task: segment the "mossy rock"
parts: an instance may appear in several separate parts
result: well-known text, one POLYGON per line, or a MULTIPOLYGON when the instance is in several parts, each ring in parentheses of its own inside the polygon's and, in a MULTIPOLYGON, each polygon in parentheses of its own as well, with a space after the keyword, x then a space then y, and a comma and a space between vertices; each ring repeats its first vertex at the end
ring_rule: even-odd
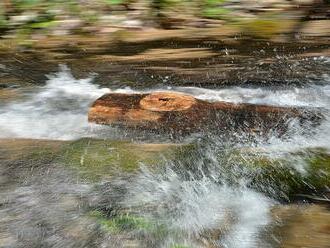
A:
POLYGON ((107 231, 113 233, 119 233, 127 231, 152 231, 154 227, 154 223, 153 223, 149 220, 146 219, 146 218, 129 214, 123 214, 108 218, 100 211, 96 210, 90 212, 90 216, 91 216, 97 220, 97 221, 101 226, 103 228, 107 231))
POLYGON ((255 19, 251 19, 243 21, 239 21, 237 24, 245 35, 250 36, 254 38, 270 39, 275 37, 277 35, 287 31, 293 24, 293 21, 289 20, 283 20, 283 18, 275 15, 268 14, 266 15, 262 15, 255 19))
POLYGON ((38 162, 51 161, 57 158, 59 152, 63 146, 67 142, 59 141, 46 140, 30 139, 0 139, 0 149, 2 152, 3 158, 9 161, 22 160, 32 162, 38 162))
POLYGON ((90 216, 96 220, 96 221, 104 231, 112 234, 122 236, 123 234, 127 237, 130 237, 137 240, 140 239, 144 239, 147 237, 155 242, 157 240, 161 242, 166 236, 171 235, 175 235, 178 233, 176 231, 168 229, 165 225, 147 217, 131 213, 118 214, 114 216, 106 216, 102 211, 96 210, 90 211, 90 216))
POLYGON ((196 149, 191 149, 180 156, 181 160, 173 165, 172 169, 178 172, 182 180, 202 180, 207 177, 220 184, 230 185, 239 187, 243 184, 276 199, 285 201, 289 200, 297 194, 314 193, 318 195, 330 187, 330 154, 328 150, 320 148, 313 148, 305 149, 295 152, 278 154, 268 153, 257 148, 245 148, 219 147, 215 144, 199 144, 196 149))
POLYGON ((156 219, 152 219, 144 216, 139 216, 135 214, 129 213, 117 215, 109 217, 105 215, 102 211, 95 210, 90 212, 89 216, 95 219, 100 226, 102 230, 115 236, 118 235, 119 238, 123 236, 129 239, 136 240, 134 241, 142 240, 147 243, 150 242, 154 244, 158 244, 157 248, 158 247, 181 248, 188 248, 193 247, 182 242, 185 238, 190 239, 193 243, 198 244, 202 244, 205 240, 201 242, 198 237, 192 237, 187 233, 183 231, 166 225, 158 222, 156 219), (170 241, 164 247, 164 241, 170 241), (170 237, 170 240, 167 239, 170 237))
POLYGON ((250 186, 263 190, 275 197, 289 197, 295 194, 300 193, 313 191, 319 193, 330 186, 330 155, 325 149, 315 148, 288 154, 286 156, 273 158, 270 156, 261 154, 257 152, 237 150, 226 155, 222 160, 231 161, 228 166, 238 166, 246 169, 244 176, 250 179, 250 186))
POLYGON ((214 144, 193 144, 187 149, 183 149, 177 152, 176 160, 168 166, 180 176, 182 180, 201 180, 206 177, 209 177, 221 184, 231 185, 240 187, 243 180, 247 186, 267 194, 274 198, 287 200, 296 194, 311 192, 319 193, 330 187, 330 156, 329 151, 321 148, 312 148, 290 153, 286 153, 280 156, 275 156, 263 152, 257 149, 218 147, 214 144))
POLYGON ((326 188, 330 187, 330 154, 324 149, 319 148, 321 149, 307 150, 307 155, 304 160, 307 165, 306 170, 306 176, 304 176, 304 180, 306 180, 306 184, 308 184, 316 189, 322 188, 326 188))
POLYGON ((133 173, 139 169, 141 165, 147 166, 152 169, 157 169, 168 160, 175 160, 185 156, 187 150, 191 149, 191 145, 173 144, 134 143, 126 141, 107 140, 84 138, 74 141, 59 141, 45 140, 23 139, 1 139, 0 144, 3 158, 8 161, 12 161, 23 160, 27 163, 32 164, 41 162, 54 162, 68 167, 78 171, 78 174, 87 179, 96 180, 109 178, 118 173, 133 173))
POLYGON ((184 148, 176 144, 150 144, 134 143, 123 141, 104 140, 84 138, 73 142, 67 145, 62 149, 61 156, 61 161, 68 165, 72 166, 78 169, 80 173, 90 179, 99 179, 113 176, 116 173, 133 173, 139 168, 141 164, 151 167, 157 167, 168 158, 172 158, 177 157, 184 148))

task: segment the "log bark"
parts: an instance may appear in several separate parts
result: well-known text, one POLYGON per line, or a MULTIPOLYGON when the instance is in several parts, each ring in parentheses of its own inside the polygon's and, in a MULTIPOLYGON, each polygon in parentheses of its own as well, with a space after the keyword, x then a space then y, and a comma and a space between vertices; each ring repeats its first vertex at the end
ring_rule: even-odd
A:
POLYGON ((322 118, 320 113, 299 108, 291 108, 249 104, 237 104, 225 102, 209 102, 197 99, 192 96, 180 93, 172 92, 156 92, 149 94, 127 94, 111 93, 103 96, 96 100, 89 110, 88 118, 89 122, 100 124, 113 125, 119 125, 128 127, 164 131, 187 133, 213 129, 219 131, 242 130, 246 132, 262 132, 277 131, 278 135, 284 133, 292 121, 296 121, 300 125, 308 124, 315 125, 319 124, 322 118))

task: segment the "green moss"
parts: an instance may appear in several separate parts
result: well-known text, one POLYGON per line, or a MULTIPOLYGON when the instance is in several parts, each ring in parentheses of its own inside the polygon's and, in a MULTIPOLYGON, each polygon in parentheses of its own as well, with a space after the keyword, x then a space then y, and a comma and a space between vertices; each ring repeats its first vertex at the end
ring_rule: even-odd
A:
POLYGON ((277 158, 273 158, 253 151, 241 151, 237 150, 230 153, 225 156, 221 161, 229 161, 228 166, 239 166, 246 169, 249 172, 245 173, 250 177, 252 186, 259 189, 268 187, 270 190, 279 189, 284 194, 289 195, 311 190, 321 190, 330 186, 330 155, 323 149, 310 149, 289 154, 286 156, 277 158))
POLYGON ((57 22, 52 20, 50 21, 38 22, 32 23, 26 26, 29 28, 34 29, 42 29, 49 28, 53 27, 57 25, 57 22))
POLYGON ((224 18, 231 12, 227 9, 218 7, 208 7, 204 9, 202 14, 203 14, 204 17, 213 18, 224 18))
POLYGON ((104 0, 107 4, 112 5, 117 5, 125 3, 125 0, 104 0))
POLYGON ((118 172, 133 172, 140 167, 141 163, 147 166, 153 167, 154 165, 159 166, 162 162, 164 157, 175 157, 177 152, 177 145, 165 144, 138 144, 122 141, 88 139, 80 139, 69 144, 64 147, 61 153, 61 161, 78 169, 80 173, 90 179, 99 179, 105 177, 109 177, 118 172))
POLYGON ((307 177, 305 178, 306 182, 317 189, 317 188, 330 187, 330 156, 325 150, 321 149, 316 149, 318 150, 309 150, 307 155, 308 155, 305 159, 307 166, 306 171, 307 169, 307 177))
POLYGON ((203 16, 208 18, 221 19, 227 19, 229 14, 232 12, 228 9, 221 7, 221 3, 222 4, 226 1, 224 0, 204 0, 203 3, 203 7, 201 11, 202 15, 203 16))
POLYGON ((101 224, 108 230, 114 232, 128 231, 135 230, 143 230, 147 231, 151 229, 153 225, 144 219, 145 218, 127 215, 123 215, 125 216, 118 216, 112 219, 102 221, 101 224))
POLYGON ((264 38, 268 39, 271 38, 280 33, 284 25, 282 21, 277 18, 259 17, 259 18, 242 22, 238 23, 239 26, 244 34, 257 38, 264 38))
POLYGON ((153 170, 160 169, 167 159, 176 159, 185 154, 182 152, 190 146, 186 145, 183 146, 174 144, 141 144, 122 141, 104 140, 84 138, 79 140, 66 142, 60 141, 32 140, 16 140, 8 142, 4 144, 0 144, 0 150, 3 145, 6 152, 8 149, 6 156, 12 160, 24 159, 26 161, 54 161, 58 163, 69 167, 75 170, 82 178, 93 181, 97 181, 101 179, 111 178, 114 175, 125 173, 134 173, 143 164, 153 170))
POLYGON ((90 212, 90 216, 96 219, 97 221, 101 226, 103 228, 107 231, 113 233, 120 233, 126 231, 139 231, 152 232, 156 229, 156 225, 151 221, 143 217, 130 214, 123 214, 108 218, 100 211, 96 210, 90 212))
POLYGON ((124 216, 118 216, 114 218, 109 220, 105 220, 101 221, 101 224, 108 230, 114 232, 119 232, 123 231, 132 230, 148 229, 149 226, 150 228, 150 224, 142 218, 133 216, 126 215, 124 216))
POLYGON ((41 160, 45 159, 50 160, 56 159, 58 154, 57 154, 56 150, 55 150, 51 147, 41 147, 38 149, 33 149, 32 151, 25 155, 24 159, 31 160, 41 160))
POLYGON ((0 28, 4 28, 7 27, 7 21, 3 14, 3 12, 2 14, 0 9, 0 28))
POLYGON ((41 3, 43 1, 41 0, 13 0, 13 3, 15 7, 20 8, 28 8, 36 5, 41 3))
MULTIPOLYGON (((105 215, 101 210, 95 210, 91 211, 89 215, 96 220, 96 221, 105 232, 108 232, 114 235, 125 235, 129 236, 133 234, 135 238, 145 238, 147 234, 147 236, 150 240, 162 242, 166 237, 170 236, 176 238, 182 237, 183 233, 178 230, 170 229, 164 224, 159 222, 154 219, 145 217, 130 213, 121 214, 109 217, 105 215)), ((169 247, 187 247, 185 246, 179 246, 179 243, 169 247)))

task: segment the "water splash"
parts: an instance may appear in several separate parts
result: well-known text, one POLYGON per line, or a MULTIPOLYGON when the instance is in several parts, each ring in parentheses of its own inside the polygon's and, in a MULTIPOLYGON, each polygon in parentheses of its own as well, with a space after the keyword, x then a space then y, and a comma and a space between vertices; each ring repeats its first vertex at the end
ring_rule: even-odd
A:
POLYGON ((330 103, 330 85, 310 85, 303 87, 298 87, 276 88, 272 87, 254 88, 234 87, 221 89, 206 89, 194 87, 184 87, 186 88, 179 87, 174 89, 176 90, 189 93, 200 99, 211 101, 225 101, 237 103, 245 103, 262 104, 278 106, 290 106, 313 107, 329 107, 330 103))
POLYGON ((8 104, 0 108, 0 137, 5 138, 23 138, 46 139, 60 139, 65 140, 78 138, 92 133, 92 126, 87 123, 87 116, 88 106, 97 98, 110 90, 106 89, 101 89, 97 86, 92 84, 93 78, 81 79, 75 79, 71 74, 69 69, 62 65, 59 72, 50 76, 45 86, 38 88, 34 91, 29 93, 26 97, 27 99, 8 104))
POLYGON ((240 185, 232 185, 225 182, 226 176, 223 169, 224 165, 217 162, 215 152, 204 156, 213 156, 214 161, 203 164, 202 160, 194 160, 194 164, 177 164, 168 162, 163 171, 155 173, 142 166, 141 173, 127 186, 128 192, 122 204, 124 208, 134 209, 144 216, 173 231, 161 240, 159 247, 169 247, 176 243, 185 244, 189 247, 201 247, 200 243, 211 242, 215 247, 246 248, 262 246, 262 240, 259 236, 266 226, 271 223, 270 210, 275 202, 264 195, 246 187, 247 182, 242 177, 240 185), (177 232, 181 235, 173 235, 177 232))

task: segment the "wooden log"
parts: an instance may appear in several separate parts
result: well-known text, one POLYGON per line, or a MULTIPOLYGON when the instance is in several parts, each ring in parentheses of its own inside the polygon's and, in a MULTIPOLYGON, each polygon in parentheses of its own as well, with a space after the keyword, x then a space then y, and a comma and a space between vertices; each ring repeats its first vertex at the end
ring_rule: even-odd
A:
POLYGON ((276 130, 280 134, 286 130, 291 120, 296 120, 301 125, 307 123, 317 125, 323 117, 318 113, 299 108, 292 108, 250 104, 237 104, 225 102, 209 102, 197 99, 192 96, 175 92, 155 92, 148 94, 123 94, 115 93, 105 94, 94 102, 89 111, 88 120, 97 124, 118 125, 129 127, 163 131, 180 132, 180 133, 201 131, 211 129, 222 131, 240 129, 244 131, 255 132, 267 132, 270 130, 276 130))

